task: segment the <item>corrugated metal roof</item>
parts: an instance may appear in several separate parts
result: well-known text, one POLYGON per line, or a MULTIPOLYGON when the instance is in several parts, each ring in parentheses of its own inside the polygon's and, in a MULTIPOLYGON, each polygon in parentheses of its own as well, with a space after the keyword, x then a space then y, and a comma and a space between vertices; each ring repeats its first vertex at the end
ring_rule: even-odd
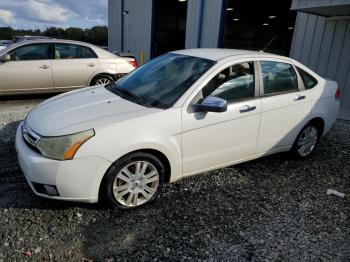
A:
POLYGON ((291 9, 324 16, 339 16, 350 15, 350 0, 293 0, 292 3, 291 9))

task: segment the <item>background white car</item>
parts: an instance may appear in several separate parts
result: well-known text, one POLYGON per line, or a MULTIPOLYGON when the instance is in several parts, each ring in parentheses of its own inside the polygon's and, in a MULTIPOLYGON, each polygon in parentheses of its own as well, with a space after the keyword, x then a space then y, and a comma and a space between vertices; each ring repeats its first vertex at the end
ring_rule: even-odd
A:
POLYGON ((17 130, 16 145, 20 165, 33 191, 38 195, 55 199, 89 202, 106 201, 114 207, 130 208, 142 205, 154 199, 163 184, 188 176, 246 161, 277 152, 288 151, 296 158, 306 158, 313 152, 320 138, 329 131, 337 116, 340 95, 336 82, 322 78, 301 64, 289 58, 269 54, 237 50, 211 49, 194 49, 168 53, 153 60, 134 71, 114 84, 78 90, 49 99, 33 109, 17 130))
POLYGON ((111 83, 128 73, 137 67, 136 59, 128 57, 121 57, 111 53, 91 44, 76 41, 53 39, 42 39, 38 40, 25 40, 8 46, 0 51, 0 95, 16 94, 23 93, 36 93, 61 92, 92 85, 111 83))

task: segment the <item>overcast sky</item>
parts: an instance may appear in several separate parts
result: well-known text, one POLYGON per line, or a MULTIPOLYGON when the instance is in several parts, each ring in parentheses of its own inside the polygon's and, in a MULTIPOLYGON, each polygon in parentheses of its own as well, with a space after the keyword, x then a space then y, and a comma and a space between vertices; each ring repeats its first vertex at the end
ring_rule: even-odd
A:
POLYGON ((62 27, 74 27, 89 28, 96 25, 107 25, 107 5, 108 0, 0 0, 0 27, 5 26, 10 26, 17 29, 44 29, 51 26, 62 27))

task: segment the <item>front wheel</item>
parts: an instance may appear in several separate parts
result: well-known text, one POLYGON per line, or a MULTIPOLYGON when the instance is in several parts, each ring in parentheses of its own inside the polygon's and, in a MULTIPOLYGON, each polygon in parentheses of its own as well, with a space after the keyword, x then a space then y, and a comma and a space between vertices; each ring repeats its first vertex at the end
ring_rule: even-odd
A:
POLYGON ((309 123, 302 129, 298 135, 290 152, 294 158, 301 159, 305 159, 309 157, 314 151, 319 141, 320 137, 320 131, 318 127, 314 124, 313 123, 309 123))
POLYGON ((102 194, 111 207, 127 209, 138 207, 144 205, 153 201, 159 193, 163 184, 164 170, 164 166, 158 158, 150 154, 139 152, 127 156, 116 162, 107 173, 105 179, 104 183, 102 186, 102 194))

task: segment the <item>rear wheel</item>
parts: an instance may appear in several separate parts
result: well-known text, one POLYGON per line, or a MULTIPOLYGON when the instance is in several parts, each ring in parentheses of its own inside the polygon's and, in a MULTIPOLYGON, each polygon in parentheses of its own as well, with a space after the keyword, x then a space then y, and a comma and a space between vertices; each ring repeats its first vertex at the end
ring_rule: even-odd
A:
POLYGON ((138 207, 144 205, 153 201, 159 193, 163 183, 164 171, 164 167, 161 161, 156 157, 147 153, 138 152, 127 156, 116 162, 108 172, 105 178, 105 182, 101 189, 105 199, 111 207, 128 209, 138 207))
POLYGON ((114 82, 114 80, 112 76, 105 74, 102 74, 95 76, 91 82, 91 86, 98 85, 104 85, 109 84, 113 82, 114 82))
POLYGON ((320 133, 321 133, 317 125, 313 124, 314 123, 309 123, 301 130, 297 137, 291 150, 291 153, 293 157, 300 159, 304 159, 309 157, 314 151, 319 141, 320 137, 320 133))

